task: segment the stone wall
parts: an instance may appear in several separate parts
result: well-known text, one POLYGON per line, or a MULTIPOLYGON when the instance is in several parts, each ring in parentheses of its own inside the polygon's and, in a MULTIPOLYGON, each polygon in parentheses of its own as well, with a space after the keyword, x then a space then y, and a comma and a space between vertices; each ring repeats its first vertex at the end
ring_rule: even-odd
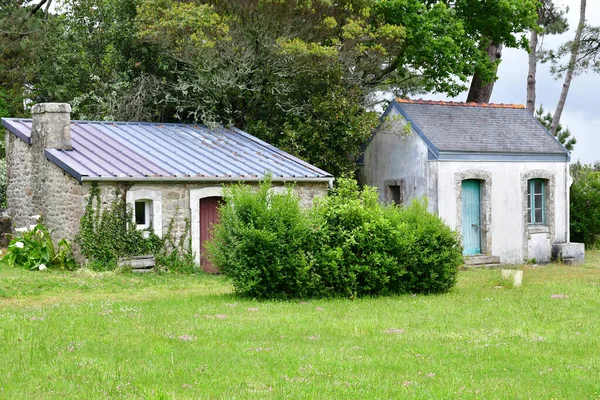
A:
MULTIPOLYGON (((222 196, 223 184, 171 183, 167 182, 157 183, 103 183, 99 184, 102 207, 109 207, 115 198, 117 191, 125 193, 125 197, 142 199, 144 197, 127 196, 127 191, 131 194, 143 192, 160 192, 161 208, 159 217, 154 214, 154 218, 160 218, 162 223, 162 234, 166 234, 172 225, 171 236, 177 241, 185 234, 191 235, 192 247, 198 262, 200 261, 199 212, 199 198, 215 196, 222 196), (190 232, 186 232, 186 220, 190 221, 191 226, 190 232)), ((327 194, 328 186, 326 182, 315 183, 307 182, 299 182, 294 187, 294 191, 299 197, 303 206, 308 207, 316 196, 323 196, 327 194)), ((84 183, 81 210, 84 210, 90 195, 91 183, 84 183)), ((284 187, 280 184, 274 183, 274 188, 284 187)), ((133 207, 134 199, 127 202, 133 207)))
POLYGON ((78 231, 80 218, 83 214, 85 204, 82 197, 82 187, 77 181, 44 157, 45 141, 38 136, 32 133, 32 144, 28 144, 14 135, 7 132, 6 139, 7 183, 7 211, 15 227, 26 227, 36 223, 32 216, 41 215, 51 230, 53 239, 57 241, 64 237, 72 241, 78 231))
POLYGON ((33 154, 31 150, 31 146, 21 140, 11 133, 6 132, 6 162, 7 184, 7 211, 13 222, 16 227, 28 226, 33 222, 31 215, 37 215, 40 208, 39 200, 39 196, 34 196, 34 190, 33 181, 35 180, 33 164, 33 154))

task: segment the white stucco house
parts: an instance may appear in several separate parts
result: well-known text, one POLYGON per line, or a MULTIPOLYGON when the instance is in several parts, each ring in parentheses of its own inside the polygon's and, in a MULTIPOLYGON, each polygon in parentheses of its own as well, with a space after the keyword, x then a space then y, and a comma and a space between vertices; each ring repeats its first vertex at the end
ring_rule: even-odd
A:
POLYGON ((427 197, 430 211, 437 214, 462 236, 465 256, 490 256, 502 263, 520 263, 525 261, 548 262, 554 250, 564 257, 583 257, 583 245, 569 243, 569 190, 571 183, 569 172, 570 153, 521 105, 462 103, 395 99, 383 115, 381 124, 365 147, 360 161, 362 183, 378 187, 381 202, 407 203, 414 198, 427 197))

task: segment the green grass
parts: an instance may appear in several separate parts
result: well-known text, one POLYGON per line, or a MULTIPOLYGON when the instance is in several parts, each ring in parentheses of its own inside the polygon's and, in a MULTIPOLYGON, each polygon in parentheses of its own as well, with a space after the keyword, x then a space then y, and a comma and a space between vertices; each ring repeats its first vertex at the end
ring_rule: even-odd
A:
POLYGON ((260 302, 237 298, 225 278, 213 276, 148 275, 36 272, 0 267, 0 399, 76 399, 118 398, 161 399, 214 398, 320 398, 324 399, 443 398, 540 398, 600 399, 600 252, 591 252, 584 267, 524 267, 524 285, 520 288, 497 288, 499 270, 462 270, 457 287, 447 295, 296 302, 260 302))

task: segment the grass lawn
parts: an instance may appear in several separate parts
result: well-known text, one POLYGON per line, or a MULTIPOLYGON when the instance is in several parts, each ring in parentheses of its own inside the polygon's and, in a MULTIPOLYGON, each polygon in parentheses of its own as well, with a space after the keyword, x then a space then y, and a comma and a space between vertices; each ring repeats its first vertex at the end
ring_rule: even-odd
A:
POLYGON ((214 276, 149 275, 36 272, 0 267, 0 399, 84 399, 117 398, 158 399, 217 398, 307 398, 340 399, 426 398, 600 399, 600 252, 590 252, 585 267, 549 266, 524 268, 524 285, 520 288, 497 288, 499 270, 462 270, 457 287, 445 295, 292 302, 260 302, 237 298, 225 278, 214 276))

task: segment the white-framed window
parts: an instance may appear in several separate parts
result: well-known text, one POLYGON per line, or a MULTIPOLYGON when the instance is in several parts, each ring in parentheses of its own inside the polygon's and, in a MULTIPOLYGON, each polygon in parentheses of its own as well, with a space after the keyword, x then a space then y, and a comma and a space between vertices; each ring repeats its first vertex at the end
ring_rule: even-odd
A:
POLYGON ((138 230, 151 229, 157 236, 162 236, 162 195, 160 190, 140 189, 133 188, 127 191, 126 200, 133 211, 133 218, 138 230))
POLYGON ((134 218, 136 223, 137 229, 147 229, 153 226, 152 215, 152 200, 143 199, 141 200, 136 200, 134 204, 134 218))

